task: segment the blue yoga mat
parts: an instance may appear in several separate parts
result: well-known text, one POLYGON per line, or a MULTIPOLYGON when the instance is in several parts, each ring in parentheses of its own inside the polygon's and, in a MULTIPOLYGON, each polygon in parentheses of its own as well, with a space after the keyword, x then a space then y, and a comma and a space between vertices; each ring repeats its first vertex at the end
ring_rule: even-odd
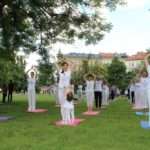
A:
POLYGON ((150 129, 150 123, 147 121, 141 121, 141 127, 145 129, 150 129))
POLYGON ((136 115, 141 116, 146 114, 143 112, 136 112, 136 115))

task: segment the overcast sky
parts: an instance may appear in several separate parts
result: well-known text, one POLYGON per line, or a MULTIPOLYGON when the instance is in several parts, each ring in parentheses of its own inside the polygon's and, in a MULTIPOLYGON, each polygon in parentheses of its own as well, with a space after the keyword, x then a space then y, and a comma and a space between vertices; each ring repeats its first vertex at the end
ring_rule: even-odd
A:
MULTIPOLYGON (((103 40, 101 41, 96 45, 92 45, 88 46, 84 45, 84 43, 80 41, 78 41, 74 44, 70 45, 57 44, 53 49, 57 52, 60 48, 63 53, 78 52, 89 53, 110 52, 116 52, 120 53, 125 52, 129 54, 133 54, 139 51, 143 51, 147 48, 150 48, 150 11, 148 11, 150 8, 150 0, 127 0, 128 2, 128 6, 121 7, 117 8, 115 12, 109 12, 108 10, 104 10, 104 14, 113 25, 113 27, 110 33, 106 34, 103 40)), ((37 55, 33 54, 33 56, 32 54, 28 60, 29 65, 30 64, 36 64, 37 55)))

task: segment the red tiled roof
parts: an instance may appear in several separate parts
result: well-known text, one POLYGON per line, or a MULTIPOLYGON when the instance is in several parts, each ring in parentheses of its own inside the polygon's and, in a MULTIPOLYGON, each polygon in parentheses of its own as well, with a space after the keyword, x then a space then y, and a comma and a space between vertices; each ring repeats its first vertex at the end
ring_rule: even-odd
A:
POLYGON ((114 57, 115 53, 100 53, 100 57, 104 59, 112 59, 114 57))
POLYGON ((145 56, 146 58, 147 53, 145 52, 138 52, 137 54, 130 56, 125 60, 129 61, 140 60, 144 60, 145 56))

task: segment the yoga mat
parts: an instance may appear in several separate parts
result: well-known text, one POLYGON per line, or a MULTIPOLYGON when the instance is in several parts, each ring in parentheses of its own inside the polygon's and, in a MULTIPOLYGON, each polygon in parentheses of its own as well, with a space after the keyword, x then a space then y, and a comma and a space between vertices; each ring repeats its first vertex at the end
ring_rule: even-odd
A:
POLYGON ((69 123, 67 124, 63 124, 65 123, 61 120, 55 122, 55 125, 59 127, 62 126, 69 126, 73 127, 78 126, 82 121, 83 123, 84 119, 77 118, 75 119, 69 123))
POLYGON ((32 111, 28 111, 27 109, 27 112, 32 113, 43 113, 49 111, 46 109, 36 109, 32 111))
POLYGON ((0 116, 0 122, 7 121, 15 118, 12 116, 0 116))
POLYGON ((145 115, 145 113, 143 112, 136 112, 136 115, 141 116, 145 115))
POLYGON ((99 114, 101 112, 97 111, 87 111, 82 114, 84 115, 91 116, 95 116, 99 114))
POLYGON ((140 123, 142 128, 146 129, 150 129, 150 123, 147 121, 141 121, 141 123, 140 123))

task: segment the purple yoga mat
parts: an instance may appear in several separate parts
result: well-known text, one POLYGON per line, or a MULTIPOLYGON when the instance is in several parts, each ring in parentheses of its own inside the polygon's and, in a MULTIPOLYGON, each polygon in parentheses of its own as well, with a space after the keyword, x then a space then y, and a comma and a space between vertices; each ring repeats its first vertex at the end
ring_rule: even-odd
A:
POLYGON ((0 116, 0 122, 6 121, 14 118, 15 117, 9 116, 0 116))

